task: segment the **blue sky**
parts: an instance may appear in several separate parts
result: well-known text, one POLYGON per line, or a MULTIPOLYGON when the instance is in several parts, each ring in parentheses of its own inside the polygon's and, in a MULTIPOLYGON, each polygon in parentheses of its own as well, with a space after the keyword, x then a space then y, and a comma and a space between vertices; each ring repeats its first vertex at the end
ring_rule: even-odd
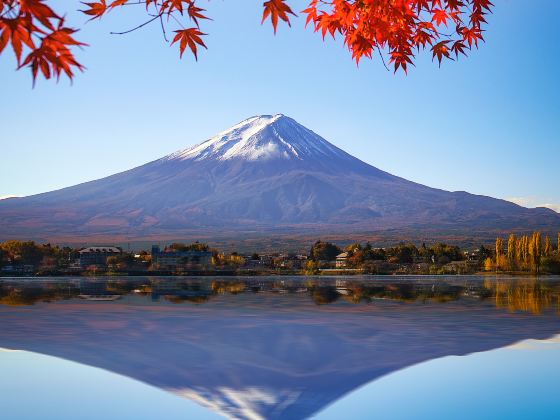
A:
MULTIPOLYGON (((339 41, 322 41, 319 35, 304 29, 304 18, 294 19, 291 29, 282 24, 275 37, 269 24, 260 25, 261 1, 211 1, 206 7, 214 20, 203 25, 209 50, 201 52, 197 63, 187 54, 179 61, 177 48, 166 45, 157 24, 125 36, 112 35, 108 32, 127 29, 143 21, 140 13, 113 13, 99 22, 87 23, 77 37, 90 45, 77 55, 88 70, 70 82, 39 81, 34 90, 27 70, 16 72, 12 53, 4 53, 0 59, 2 90, 0 145, 0 196, 34 194, 105 176, 130 168, 201 141, 251 115, 285 113, 357 157, 384 170, 433 187, 517 199, 526 205, 560 204, 559 172, 560 140, 560 82, 558 76, 560 49, 556 32, 560 3, 554 0, 516 1, 496 0, 494 14, 489 17, 485 43, 467 59, 444 63, 440 70, 427 53, 421 54, 408 76, 387 72, 378 59, 363 62, 357 67, 339 41)), ((58 11, 68 10, 68 21, 74 26, 83 26, 86 17, 75 12, 80 2, 51 1, 58 11)), ((302 10, 305 1, 291 0, 294 10, 302 10)))

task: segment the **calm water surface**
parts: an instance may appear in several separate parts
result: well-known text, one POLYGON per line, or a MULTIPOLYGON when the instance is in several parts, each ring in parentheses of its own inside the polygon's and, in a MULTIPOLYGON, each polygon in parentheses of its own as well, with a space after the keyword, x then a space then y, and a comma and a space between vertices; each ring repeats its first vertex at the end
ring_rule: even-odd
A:
POLYGON ((209 419, 229 417, 243 419, 501 419, 560 419, 560 315, 560 278, 452 277, 388 277, 310 278, 163 278, 159 277, 96 279, 0 279, 0 399, 3 419, 209 419))

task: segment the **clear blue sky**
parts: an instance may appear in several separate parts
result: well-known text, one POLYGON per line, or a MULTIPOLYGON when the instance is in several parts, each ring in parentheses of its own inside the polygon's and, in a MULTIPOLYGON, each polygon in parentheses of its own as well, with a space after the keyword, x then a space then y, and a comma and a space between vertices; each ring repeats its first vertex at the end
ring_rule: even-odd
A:
MULTIPOLYGON (((209 50, 201 52, 198 63, 187 54, 179 61, 177 48, 165 45, 158 24, 125 36, 109 35, 110 30, 125 30, 142 21, 140 13, 113 13, 99 22, 88 23, 77 37, 91 45, 78 54, 87 71, 77 76, 72 86, 64 79, 60 83, 40 81, 34 90, 27 71, 16 72, 11 52, 0 56, 2 91, 0 146, 0 196, 34 194, 98 178, 135 166, 196 143, 252 115, 282 113, 289 115, 346 151, 382 169, 424 184, 450 190, 462 190, 504 198, 520 197, 530 205, 560 203, 559 171, 560 141, 560 46, 557 31, 560 2, 553 0, 517 1, 495 0, 495 12, 489 19, 485 44, 468 58, 445 63, 440 70, 427 54, 422 54, 408 76, 387 72, 377 58, 373 62, 363 61, 358 69, 340 42, 324 41, 314 32, 303 29, 304 18, 294 19, 291 30, 283 24, 275 37, 269 24, 260 25, 262 1, 211 1, 207 7, 214 20, 204 24, 209 50)), ((81 27, 86 18, 74 10, 80 8, 79 1, 52 1, 58 11, 67 10, 69 23, 81 27)), ((305 1, 291 0, 294 10, 302 10, 305 1)))

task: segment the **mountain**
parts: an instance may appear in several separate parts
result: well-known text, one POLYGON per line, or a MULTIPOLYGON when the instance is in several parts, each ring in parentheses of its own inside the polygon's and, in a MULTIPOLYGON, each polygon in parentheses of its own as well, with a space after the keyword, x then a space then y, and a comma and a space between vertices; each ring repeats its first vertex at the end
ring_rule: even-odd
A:
POLYGON ((528 209, 507 201, 461 192, 448 192, 411 182, 378 169, 348 154, 287 116, 279 114, 252 117, 199 144, 130 170, 101 179, 46 193, 0 201, 0 239, 19 237, 34 238, 78 238, 85 235, 128 238, 232 232, 315 232, 319 231, 357 232, 393 229, 450 229, 460 227, 479 230, 516 228, 553 230, 560 227, 560 215, 549 209, 528 209))

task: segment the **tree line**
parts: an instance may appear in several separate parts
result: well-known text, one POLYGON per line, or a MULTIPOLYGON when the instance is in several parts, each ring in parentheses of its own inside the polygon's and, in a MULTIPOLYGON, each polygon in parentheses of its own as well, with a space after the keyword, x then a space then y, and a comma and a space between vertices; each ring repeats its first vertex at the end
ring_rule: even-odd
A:
POLYGON ((507 244, 503 237, 497 237, 495 243, 495 250, 493 258, 488 257, 485 263, 486 270, 507 271, 529 271, 537 274, 543 272, 556 273, 560 273, 560 232, 558 232, 555 247, 549 235, 544 236, 539 232, 534 232, 530 235, 525 235, 517 236, 511 232, 507 239, 507 244))
MULTIPOLYGON (((416 245, 412 243, 402 243, 387 247, 375 247, 369 242, 365 244, 355 243, 342 247, 330 242, 317 240, 304 255, 287 255, 277 254, 261 256, 255 252, 250 256, 234 252, 226 253, 197 242, 191 244, 173 243, 164 249, 170 251, 206 251, 212 253, 211 264, 214 269, 240 272, 256 266, 250 262, 266 257, 258 267, 278 271, 290 271, 296 274, 298 269, 305 274, 318 274, 322 269, 336 268, 337 257, 344 253, 340 268, 360 270, 365 273, 382 274, 398 273, 405 274, 468 274, 483 270, 497 272, 528 272, 538 274, 560 274, 560 231, 554 241, 548 236, 536 231, 529 235, 516 235, 512 233, 507 237, 497 237, 493 248, 482 245, 476 249, 465 251, 458 246, 442 243, 416 245), (299 264, 282 264, 286 260, 299 259, 299 264)), ((10 240, 0 243, 0 269, 9 266, 30 268, 25 271, 43 275, 70 272, 79 256, 79 248, 23 241, 10 240)), ((107 270, 116 272, 152 270, 150 252, 141 251, 136 254, 125 252, 107 258, 107 270)))

